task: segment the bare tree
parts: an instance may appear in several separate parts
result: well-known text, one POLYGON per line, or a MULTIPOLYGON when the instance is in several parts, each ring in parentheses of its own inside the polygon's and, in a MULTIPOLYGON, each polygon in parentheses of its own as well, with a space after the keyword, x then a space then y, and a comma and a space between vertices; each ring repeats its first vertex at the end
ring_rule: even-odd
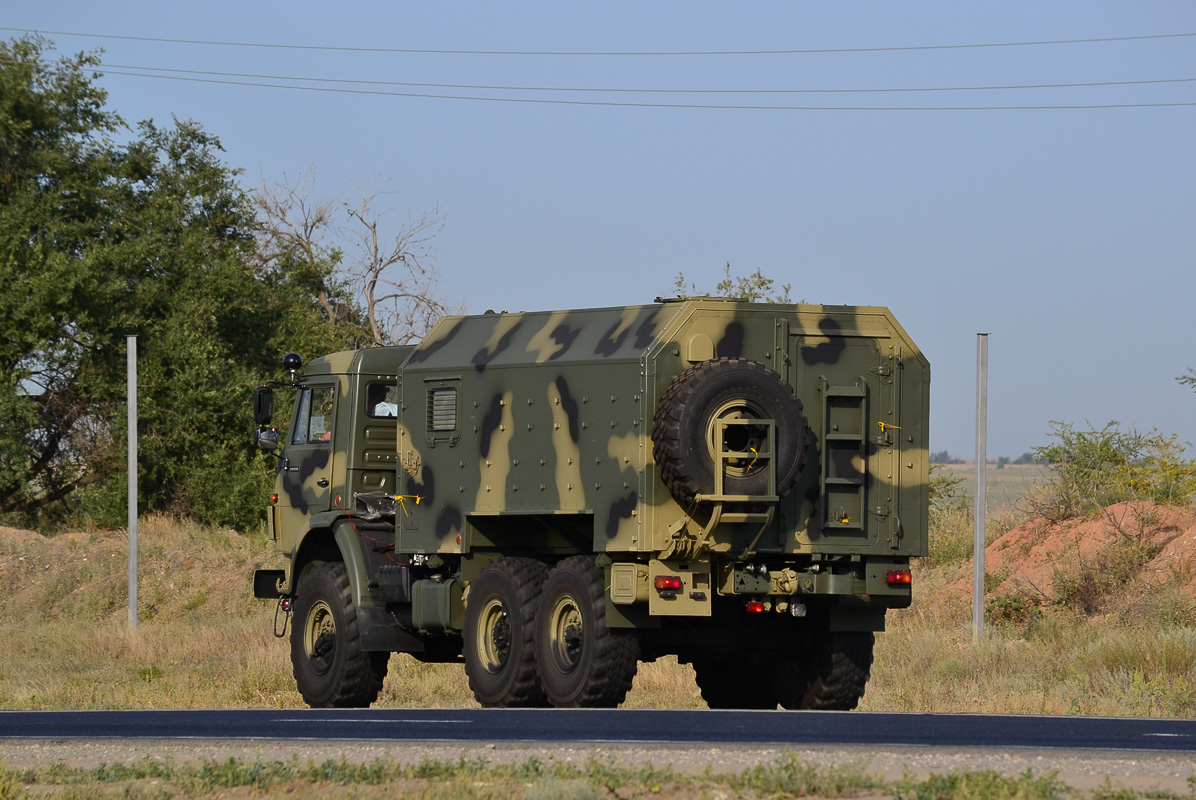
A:
POLYGON ((373 208, 381 192, 374 188, 368 193, 360 192, 356 204, 345 203, 346 212, 353 223, 347 233, 355 242, 356 256, 346 270, 361 295, 374 344, 402 343, 422 337, 449 309, 437 295, 439 277, 434 265, 433 240, 444 227, 444 217, 439 207, 415 217, 411 216, 393 232, 386 232, 382 221, 388 212, 375 212, 373 208))
POLYGON ((358 189, 352 202, 338 195, 330 200, 313 199, 315 190, 312 170, 308 170, 300 179, 271 185, 264 181, 255 196, 261 226, 257 251, 258 270, 276 274, 303 287, 320 303, 330 324, 358 318, 374 344, 403 343, 423 336, 449 308, 437 294, 439 277, 434 265, 433 239, 444 227, 444 217, 439 207, 416 217, 410 217, 396 229, 386 227, 385 220, 391 210, 375 210, 384 191, 373 187, 368 193, 358 189))
POLYGON ((258 271, 276 273, 284 279, 301 287, 320 303, 329 322, 335 324, 346 315, 344 292, 336 276, 343 258, 343 252, 329 241, 336 231, 336 200, 314 200, 314 175, 309 169, 299 179, 292 181, 285 176, 281 182, 271 185, 263 179, 261 188, 254 193, 260 227, 256 254, 258 271))

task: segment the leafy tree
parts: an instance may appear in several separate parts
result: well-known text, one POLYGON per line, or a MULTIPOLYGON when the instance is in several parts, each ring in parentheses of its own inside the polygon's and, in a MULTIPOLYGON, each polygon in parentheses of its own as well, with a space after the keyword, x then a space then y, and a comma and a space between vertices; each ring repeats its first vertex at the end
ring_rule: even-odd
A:
POLYGON ((0 284, 0 416, 0 514, 32 524, 51 524, 83 514, 102 524, 119 524, 124 515, 126 418, 125 335, 139 336, 139 483, 142 509, 185 513, 207 522, 245 526, 260 517, 269 476, 248 443, 250 388, 277 373, 280 355, 288 349, 311 353, 342 349, 354 337, 354 327, 326 317, 318 299, 295 283, 260 274, 254 264, 256 223, 252 203, 236 182, 237 173, 220 161, 220 142, 191 121, 161 128, 147 121, 131 132, 118 115, 105 109, 106 94, 95 85, 97 56, 84 54, 48 63, 44 39, 30 37, 0 44, 0 284), (123 145, 113 140, 118 131, 131 134, 123 145))
POLYGON ((1191 387, 1196 391, 1196 371, 1190 368, 1185 375, 1177 377, 1176 380, 1191 387))
POLYGON ((736 298, 752 302, 766 302, 787 304, 793 302, 790 297, 791 284, 783 284, 777 289, 774 279, 767 277, 758 269, 746 276, 732 275, 731 266, 728 262, 725 266, 724 278, 717 284, 713 293, 701 292, 692 284, 687 285, 688 281, 683 273, 679 273, 675 282, 675 288, 680 296, 694 296, 711 293, 715 296, 736 298))

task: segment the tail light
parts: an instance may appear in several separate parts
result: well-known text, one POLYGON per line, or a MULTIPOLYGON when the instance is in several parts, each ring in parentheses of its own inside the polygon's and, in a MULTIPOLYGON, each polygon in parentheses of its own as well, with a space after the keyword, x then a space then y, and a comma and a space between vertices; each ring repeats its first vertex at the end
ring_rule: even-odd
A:
POLYGON ((911 585, 912 581, 912 574, 910 570, 906 569, 900 570, 889 570, 886 574, 886 580, 889 586, 911 585))
POLYGON ((746 604, 746 611, 749 613, 762 613, 766 610, 764 602, 757 600, 749 600, 746 604))
POLYGON ((661 575, 655 577, 654 584, 661 598, 668 600, 674 599, 682 588, 682 579, 678 576, 669 576, 661 575))

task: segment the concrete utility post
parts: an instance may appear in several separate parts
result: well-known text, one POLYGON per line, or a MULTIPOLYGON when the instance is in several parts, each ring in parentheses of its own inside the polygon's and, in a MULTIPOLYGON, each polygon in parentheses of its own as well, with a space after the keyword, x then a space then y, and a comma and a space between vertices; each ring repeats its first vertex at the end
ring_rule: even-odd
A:
POLYGON ((981 638, 984 632, 984 594, 986 530, 985 525, 986 497, 987 390, 988 354, 988 333, 977 333, 977 395, 976 418, 975 497, 974 520, 974 581, 973 604, 973 631, 975 640, 981 638))
POLYGON ((127 368, 128 378, 127 399, 128 411, 128 594, 129 629, 134 632, 137 628, 137 531, 138 517, 137 394, 137 336, 127 336, 127 368))

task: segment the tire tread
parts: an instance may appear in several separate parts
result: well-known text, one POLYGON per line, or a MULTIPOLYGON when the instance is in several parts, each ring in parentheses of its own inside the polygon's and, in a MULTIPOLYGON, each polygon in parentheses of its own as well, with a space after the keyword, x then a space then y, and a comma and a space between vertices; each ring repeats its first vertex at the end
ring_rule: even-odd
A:
POLYGON ((296 619, 292 632, 292 667, 298 689, 309 706, 315 708, 364 708, 370 706, 380 693, 387 673, 390 653, 365 651, 361 649, 360 634, 347 571, 342 562, 326 562, 310 565, 305 570, 298 585, 301 594, 306 582, 323 579, 330 581, 334 590, 333 595, 325 598, 330 606, 338 604, 345 622, 336 629, 339 668, 340 679, 334 688, 309 685, 312 679, 303 672, 304 666, 300 660, 304 658, 303 631, 300 620, 296 619))

